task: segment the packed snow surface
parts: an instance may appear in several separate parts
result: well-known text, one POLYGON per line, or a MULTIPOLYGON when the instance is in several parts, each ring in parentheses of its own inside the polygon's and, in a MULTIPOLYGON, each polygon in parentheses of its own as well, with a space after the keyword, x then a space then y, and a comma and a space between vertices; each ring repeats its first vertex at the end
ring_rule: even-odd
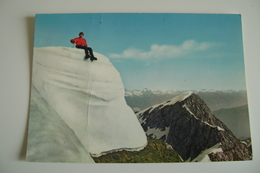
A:
MULTIPOLYGON (((79 141, 86 151, 95 156, 97 156, 109 151, 122 149, 137 150, 141 149, 146 145, 147 141, 146 136, 141 126, 131 108, 127 106, 124 97, 124 87, 119 73, 110 62, 108 58, 98 53, 93 53, 99 60, 91 62, 90 60, 83 61, 84 55, 84 50, 75 48, 53 47, 34 48, 33 72, 32 77, 32 89, 36 89, 37 97, 42 99, 46 102, 45 107, 47 108, 42 108, 43 111, 51 108, 58 118, 57 122, 68 127, 79 141)), ((41 126, 41 121, 39 121, 37 126, 29 126, 35 129, 29 129, 29 137, 33 137, 32 130, 40 130, 36 128, 41 126)), ((54 131, 50 133, 64 133, 61 131, 54 131)), ((51 112, 44 112, 43 117, 51 112)), ((32 94, 32 101, 36 95, 32 94)), ((31 113, 30 117, 36 115, 31 113)), ((37 133, 33 133, 36 137, 37 133)))

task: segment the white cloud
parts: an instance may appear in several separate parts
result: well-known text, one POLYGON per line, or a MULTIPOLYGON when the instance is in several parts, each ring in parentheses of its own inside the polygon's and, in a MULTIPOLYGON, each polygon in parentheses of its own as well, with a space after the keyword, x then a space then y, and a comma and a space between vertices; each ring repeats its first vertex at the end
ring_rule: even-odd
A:
POLYGON ((195 53, 199 51, 204 51, 211 47, 215 45, 214 43, 205 42, 199 43, 194 40, 186 40, 188 41, 184 41, 181 45, 175 46, 177 45, 161 45, 155 44, 151 45, 150 49, 149 51, 145 51, 140 49, 130 48, 125 50, 120 54, 110 54, 110 57, 113 58, 117 59, 122 58, 140 58, 144 59, 151 58, 160 58, 162 57, 173 58, 186 56, 190 54, 195 53))

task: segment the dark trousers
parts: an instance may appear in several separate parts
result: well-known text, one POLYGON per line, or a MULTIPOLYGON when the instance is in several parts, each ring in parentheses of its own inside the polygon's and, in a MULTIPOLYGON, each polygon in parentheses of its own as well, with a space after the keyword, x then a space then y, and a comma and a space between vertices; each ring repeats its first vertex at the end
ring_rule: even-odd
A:
POLYGON ((87 57, 94 57, 92 48, 84 46, 76 46, 76 48, 83 49, 85 50, 85 53, 87 57))

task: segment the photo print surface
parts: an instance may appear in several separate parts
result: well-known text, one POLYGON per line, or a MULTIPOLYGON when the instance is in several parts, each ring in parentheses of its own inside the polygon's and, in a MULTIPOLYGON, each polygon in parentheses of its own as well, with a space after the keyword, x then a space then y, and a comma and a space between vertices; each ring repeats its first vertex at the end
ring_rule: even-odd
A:
POLYGON ((27 150, 26 160, 32 162, 100 163, 155 163, 237 161, 252 160, 252 151, 245 74, 241 20, 241 14, 196 14, 154 13, 85 13, 83 14, 37 14, 35 18, 34 48, 27 150))

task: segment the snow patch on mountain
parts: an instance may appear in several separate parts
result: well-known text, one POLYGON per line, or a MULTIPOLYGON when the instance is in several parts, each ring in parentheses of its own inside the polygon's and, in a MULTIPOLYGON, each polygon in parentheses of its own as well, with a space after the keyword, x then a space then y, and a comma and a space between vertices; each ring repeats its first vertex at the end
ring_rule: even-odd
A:
POLYGON ((199 118, 190 110, 186 104, 185 103, 182 107, 186 109, 195 119, 199 120, 199 118))
MULTIPOLYGON (((190 110, 186 104, 185 103, 182 107, 186 109, 195 119, 200 120, 194 113, 190 110)), ((203 123, 211 127, 216 128, 220 131, 221 130, 222 131, 226 131, 224 129, 218 126, 209 124, 208 122, 204 121, 201 120, 203 123)))
POLYGON ((219 152, 223 153, 223 151, 221 147, 220 148, 221 144, 222 143, 218 143, 213 146, 205 150, 199 155, 194 159, 190 162, 211 162, 211 161, 208 155, 211 153, 215 153, 219 152))
POLYGON ((149 113, 151 113, 155 108, 159 107, 159 109, 163 109, 164 107, 169 105, 173 105, 177 102, 183 101, 184 100, 192 94, 192 92, 186 92, 184 93, 183 93, 177 96, 170 100, 165 103, 162 104, 162 103, 155 105, 150 108, 146 109, 138 113, 139 114, 140 114, 148 110, 149 109, 149 113))
POLYGON ((157 139, 159 139, 163 137, 165 134, 166 139, 169 132, 170 128, 171 127, 165 127, 165 130, 162 130, 158 128, 152 128, 148 127, 147 133, 146 133, 147 135, 157 139))

